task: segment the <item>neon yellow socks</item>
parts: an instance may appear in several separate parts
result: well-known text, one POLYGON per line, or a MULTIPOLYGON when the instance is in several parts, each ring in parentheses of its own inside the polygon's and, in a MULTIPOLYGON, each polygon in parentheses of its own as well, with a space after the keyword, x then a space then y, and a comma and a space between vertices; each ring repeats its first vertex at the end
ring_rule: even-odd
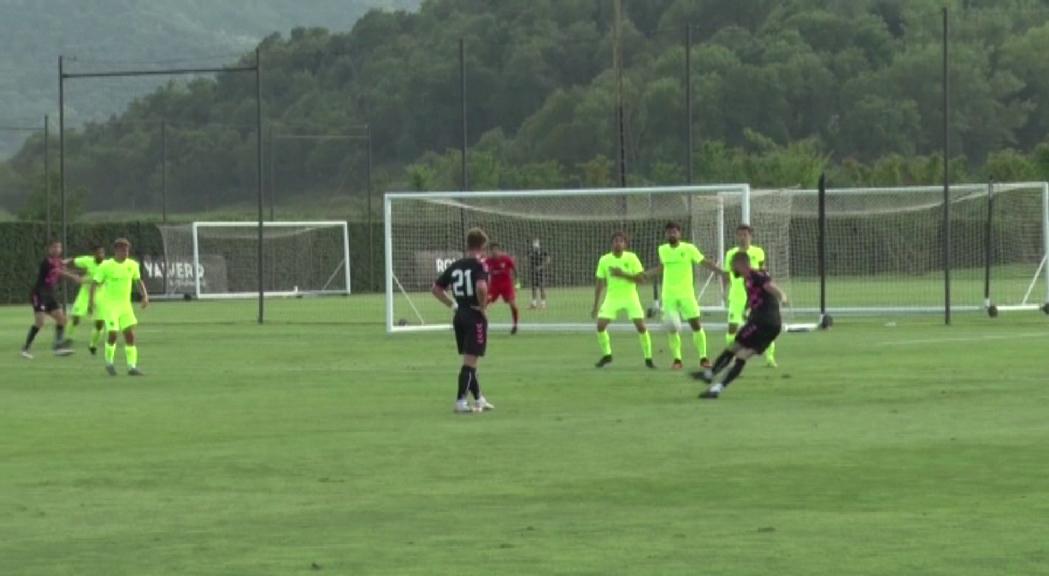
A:
POLYGON ((639 335, 639 338, 644 356, 645 360, 652 360, 652 341, 650 332, 647 331, 639 335))
POLYGON ((725 339, 727 345, 731 345, 735 340, 735 338, 736 334, 726 332, 725 339))
POLYGON ((682 360, 682 342, 680 333, 676 332, 670 332, 668 335, 668 344, 674 360, 682 360))
POLYGON ((103 338, 104 333, 104 329, 94 328, 92 331, 90 338, 90 348, 97 348, 98 344, 103 338))
POLYGON ((700 330, 693 332, 693 342, 699 355, 700 359, 708 358, 707 347, 707 338, 705 330, 701 328, 700 330))
POLYGON ((603 356, 611 356, 612 352, 610 336, 607 330, 605 331, 598 331, 597 336, 598 342, 603 356))
POLYGON ((107 365, 113 365, 115 359, 116 349, 117 347, 116 343, 112 343, 112 344, 107 341, 105 345, 105 361, 107 365))
POLYGON ((129 345, 125 345, 125 354, 127 365, 129 369, 137 367, 138 353, 137 346, 129 345))

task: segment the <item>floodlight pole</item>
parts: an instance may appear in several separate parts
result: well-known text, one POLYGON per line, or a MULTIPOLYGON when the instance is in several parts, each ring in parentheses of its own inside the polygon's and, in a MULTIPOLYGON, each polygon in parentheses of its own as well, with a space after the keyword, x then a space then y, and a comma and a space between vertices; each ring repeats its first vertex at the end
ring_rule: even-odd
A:
POLYGON ((614 65, 616 77, 617 111, 618 151, 618 186, 625 188, 627 184, 626 147, 623 71, 624 66, 622 48, 622 31, 623 9, 622 0, 614 0, 614 65))
POLYGON ((255 62, 256 116, 257 196, 258 219, 257 268, 258 294, 258 324, 264 324, 264 272, 263 268, 264 260, 264 252, 263 248, 264 234, 263 147, 262 118, 261 47, 256 47, 255 54, 255 62))
POLYGON ((167 163, 168 159, 167 138, 167 120, 161 122, 161 200, 162 220, 163 224, 167 222, 167 163))
POLYGON ((943 224, 944 296, 944 319, 947 326, 951 325, 951 232, 950 180, 949 165, 950 143, 949 123, 950 119, 949 36, 949 8, 943 7, 943 143, 943 224))
POLYGON ((48 241, 52 238, 53 231, 52 228, 52 214, 50 180, 49 143, 50 139, 49 122, 49 116, 45 114, 44 119, 44 188, 45 202, 46 224, 46 230, 48 241))
MULTIPOLYGON (((64 57, 60 55, 58 64, 59 74, 59 117, 60 183, 60 207, 61 229, 61 239, 64 249, 67 239, 67 224, 66 201, 65 174, 65 111, 64 98, 65 100, 64 87, 65 76, 64 69, 64 57)), ((63 282, 62 297, 64 306, 68 301, 67 296, 66 283, 63 282)), ((48 239, 49 242, 54 240, 48 239)))
POLYGON ((372 175, 373 165, 372 132, 370 123, 366 125, 367 148, 366 159, 366 184, 367 200, 366 204, 367 210, 368 244, 369 290, 374 289, 374 216, 372 203, 373 201, 373 186, 372 175))
MULTIPOLYGON (((693 32, 691 22, 686 27, 685 58, 685 83, 686 131, 686 172, 687 178, 686 183, 690 185, 694 183, 694 140, 693 121, 694 117, 692 75, 692 60, 691 56, 693 41, 693 32)), ((689 214, 691 218, 691 205, 692 199, 689 195, 689 214)))

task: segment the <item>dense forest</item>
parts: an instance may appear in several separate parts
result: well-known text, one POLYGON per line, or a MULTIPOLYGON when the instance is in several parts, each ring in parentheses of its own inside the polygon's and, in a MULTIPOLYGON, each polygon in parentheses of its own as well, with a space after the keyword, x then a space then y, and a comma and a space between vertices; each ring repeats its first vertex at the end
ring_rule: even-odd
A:
MULTIPOLYGON (((295 203, 364 191, 367 146, 357 139, 301 138, 307 135, 358 135, 369 125, 377 185, 381 188, 447 189, 460 187, 457 149, 460 143, 459 39, 466 43, 471 188, 524 188, 609 185, 615 182, 616 134, 613 5, 612 0, 425 0, 418 11, 371 11, 347 33, 307 27, 262 41, 266 173, 276 189, 295 191, 295 203)), ((811 186, 820 170, 829 170, 837 184, 900 184, 934 182, 941 176, 937 152, 942 149, 941 0, 626 0, 622 42, 629 180, 638 185, 683 183, 688 160, 701 182, 746 181, 765 186, 811 186), (694 45, 691 55, 696 153, 687 158, 685 110, 685 33, 691 22, 694 45)), ((67 176, 86 210, 152 209, 157 205, 162 147, 167 149, 167 180, 174 210, 195 211, 237 205, 250 199, 255 180, 254 79, 244 74, 171 83, 136 101, 123 113, 68 135, 67 176)), ((957 180, 1049 179, 1049 9, 1037 0, 956 0, 951 5, 952 175, 957 180)), ((41 139, 31 139, 0 173, 0 181, 40 182, 41 139)), ((38 214, 25 186, 12 193, 0 203, 38 214)))

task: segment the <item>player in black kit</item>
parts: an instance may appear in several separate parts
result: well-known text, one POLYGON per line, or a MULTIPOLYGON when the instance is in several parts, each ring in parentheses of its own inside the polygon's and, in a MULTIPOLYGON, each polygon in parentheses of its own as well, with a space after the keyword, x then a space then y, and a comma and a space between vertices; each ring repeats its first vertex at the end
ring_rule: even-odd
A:
POLYGON ((73 353, 68 341, 64 337, 66 319, 63 307, 57 302, 56 293, 60 280, 64 276, 79 282, 79 277, 66 271, 62 258, 63 244, 56 241, 48 245, 47 257, 40 264, 36 280, 30 295, 34 316, 34 323, 29 330, 20 354, 25 358, 33 359, 30 349, 37 334, 43 327, 47 316, 51 316, 56 326, 55 338, 53 346, 54 354, 62 356, 73 353))
POLYGON ((732 259, 731 265, 734 274, 744 279, 747 295, 747 321, 737 333, 734 341, 718 358, 712 369, 693 373, 693 377, 712 384, 707 390, 700 394, 701 399, 717 399, 727 386, 739 376, 749 358, 762 355, 778 336, 782 329, 780 309, 781 303, 786 303, 787 297, 773 282, 771 278, 766 272, 751 268, 749 256, 744 252, 738 252, 732 259), (732 366, 719 381, 715 379, 731 362, 732 366))
POLYGON ((435 282, 432 293, 439 301, 455 310, 453 322, 458 351, 463 360, 458 379, 458 391, 455 413, 467 413, 493 410, 494 406, 487 401, 481 391, 477 377, 477 366, 480 358, 484 356, 486 351, 488 324, 486 309, 488 302, 488 272, 483 262, 488 238, 483 230, 471 229, 466 236, 467 251, 464 258, 458 260, 448 267, 435 282), (475 400, 472 408, 468 402, 468 393, 472 393, 475 400))

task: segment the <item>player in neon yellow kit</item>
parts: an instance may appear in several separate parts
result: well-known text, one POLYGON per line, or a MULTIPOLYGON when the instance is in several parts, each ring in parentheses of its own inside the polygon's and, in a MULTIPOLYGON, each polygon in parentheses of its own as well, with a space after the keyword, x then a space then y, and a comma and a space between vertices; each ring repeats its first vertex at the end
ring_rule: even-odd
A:
POLYGON ((597 334, 602 356, 596 366, 601 368, 611 363, 613 358, 610 337, 607 331, 609 324, 625 311, 634 324, 639 335, 646 367, 655 368, 652 358, 652 347, 651 336, 644 322, 644 310, 638 293, 637 284, 644 280, 644 267, 636 254, 627 250, 627 240, 624 232, 616 232, 612 239, 612 251, 600 258, 596 272, 596 286, 592 316, 597 319, 597 334))
POLYGON ((675 222, 669 222, 665 228, 667 243, 659 246, 660 265, 647 272, 648 277, 662 273, 662 289, 661 296, 664 321, 667 325, 669 345, 673 358, 673 369, 683 368, 681 338, 679 332, 679 322, 682 318, 687 321, 693 331, 693 342, 699 356, 701 367, 710 368, 708 355, 706 334, 700 321, 700 309, 695 290, 695 266, 699 265, 720 276, 725 276, 724 271, 715 263, 709 261, 694 244, 682 241, 682 228, 675 222))
MULTIPOLYGON (((748 254, 751 269, 763 272, 767 271, 767 261, 765 252, 762 248, 752 243, 753 228, 745 223, 737 227, 736 234, 738 245, 727 252, 724 259, 728 288, 727 292, 728 326, 726 337, 727 344, 731 346, 740 327, 744 324, 746 319, 747 295, 743 278, 734 274, 731 269, 733 258, 739 251, 748 254)), ((766 363, 771 367, 776 367, 775 354, 775 344, 773 341, 765 352, 766 363)))
POLYGON ((116 375, 114 364, 118 335, 123 333, 128 374, 134 376, 143 375, 137 366, 138 356, 134 330, 138 323, 131 300, 132 290, 137 283, 142 300, 142 309, 148 308, 149 296, 145 285, 141 278, 139 263, 129 257, 130 249, 130 241, 120 238, 114 242, 114 257, 103 262, 94 273, 90 296, 93 305, 100 291, 104 305, 107 339, 105 347, 106 370, 111 375, 116 375))
POLYGON ((97 354, 97 347, 103 336, 105 329, 104 314, 101 310, 102 302, 100 298, 92 308, 90 298, 91 288, 90 284, 95 273, 105 259, 105 248, 100 245, 93 250, 93 254, 81 256, 67 260, 66 265, 71 265, 84 271, 84 281, 81 285, 71 311, 71 322, 67 331, 66 335, 72 338, 82 319, 93 315, 95 320, 89 343, 89 350, 92 355, 97 354))

